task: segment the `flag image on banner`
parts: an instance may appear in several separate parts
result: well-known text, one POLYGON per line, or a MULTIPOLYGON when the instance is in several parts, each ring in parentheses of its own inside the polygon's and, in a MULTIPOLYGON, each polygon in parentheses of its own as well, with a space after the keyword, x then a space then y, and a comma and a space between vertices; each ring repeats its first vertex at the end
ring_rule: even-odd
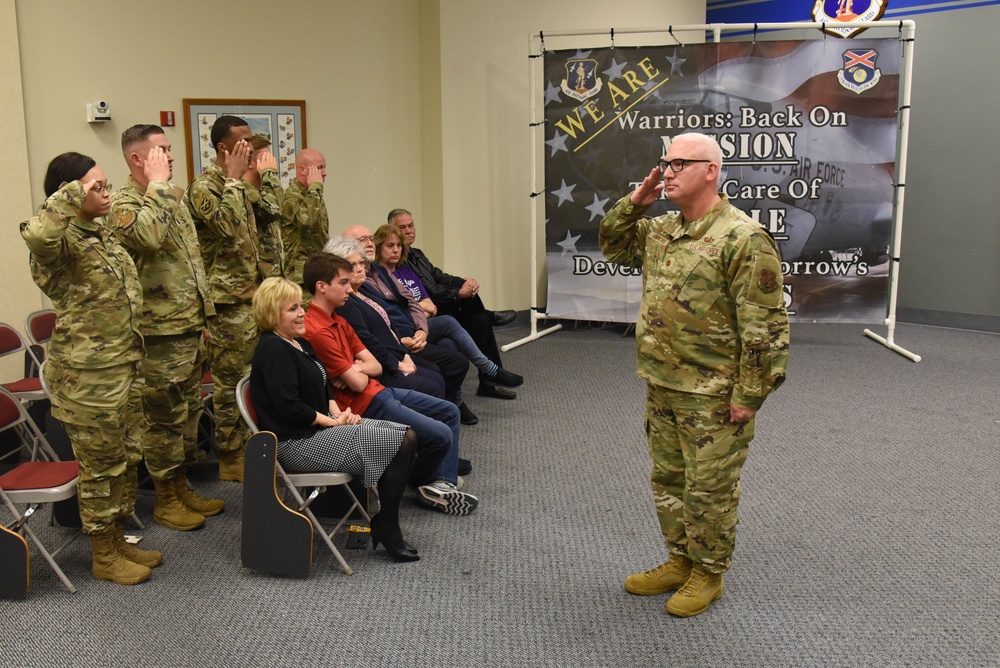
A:
MULTIPOLYGON (((900 46, 893 39, 839 39, 835 40, 747 42, 546 52, 544 65, 547 311, 549 317, 635 322, 642 290, 641 271, 608 263, 600 252, 597 239, 599 222, 617 200, 629 194, 666 151, 674 137, 687 131, 715 135, 724 151, 720 189, 733 203, 767 228, 780 245, 786 304, 796 320, 881 323, 886 313, 896 142, 900 46)), ((664 197, 646 213, 653 217, 677 209, 664 197)))

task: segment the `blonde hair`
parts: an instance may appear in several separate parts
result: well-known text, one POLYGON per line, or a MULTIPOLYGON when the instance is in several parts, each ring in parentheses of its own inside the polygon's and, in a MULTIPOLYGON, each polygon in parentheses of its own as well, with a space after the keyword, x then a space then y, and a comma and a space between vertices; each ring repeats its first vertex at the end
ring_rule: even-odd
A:
POLYGON ((302 301, 302 288, 284 277, 269 277, 264 280, 255 293, 252 300, 252 306, 254 319, 258 327, 264 331, 274 331, 279 323, 282 309, 287 302, 294 300, 302 301))

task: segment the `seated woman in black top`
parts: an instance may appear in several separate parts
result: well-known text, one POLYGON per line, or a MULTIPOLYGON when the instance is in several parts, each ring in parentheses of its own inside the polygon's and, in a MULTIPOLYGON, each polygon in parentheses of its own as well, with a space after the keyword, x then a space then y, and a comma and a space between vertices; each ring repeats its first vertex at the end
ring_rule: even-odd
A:
POLYGON ((251 396, 261 429, 274 432, 278 439, 278 459, 287 469, 303 471, 336 471, 349 473, 360 478, 366 487, 377 487, 382 510, 371 519, 373 548, 382 542, 395 561, 414 561, 420 559, 415 549, 404 542, 399 525, 399 507, 416 449, 416 435, 406 425, 376 420, 363 420, 348 409, 341 411, 329 392, 325 369, 303 336, 305 331, 301 288, 287 279, 272 276, 264 280, 253 298, 253 314, 261 333, 254 355, 250 380, 251 396))

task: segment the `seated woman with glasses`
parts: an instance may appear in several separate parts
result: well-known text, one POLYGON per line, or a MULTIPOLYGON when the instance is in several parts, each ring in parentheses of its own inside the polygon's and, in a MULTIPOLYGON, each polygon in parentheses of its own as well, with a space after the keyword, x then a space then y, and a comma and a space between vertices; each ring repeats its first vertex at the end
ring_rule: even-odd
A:
POLYGON ((524 382, 522 377, 500 367, 483 353, 470 335, 455 318, 449 315, 436 316, 437 310, 416 273, 404 265, 409 250, 402 231, 396 225, 385 224, 378 228, 372 237, 376 247, 375 261, 408 289, 427 315, 427 340, 433 344, 446 339, 479 370, 481 384, 499 385, 516 388, 524 382))
POLYGON ((250 379, 251 397, 261 429, 272 431, 278 438, 278 458, 282 466, 292 470, 345 472, 357 476, 367 488, 377 487, 381 508, 371 521, 373 549, 382 543, 394 561, 419 561, 417 550, 404 541, 399 524, 399 508, 416 451, 417 437, 406 425, 386 421, 362 419, 348 409, 340 410, 330 393, 325 369, 306 340, 301 287, 283 277, 271 277, 264 280, 252 299, 253 313, 261 334, 254 354, 250 379))

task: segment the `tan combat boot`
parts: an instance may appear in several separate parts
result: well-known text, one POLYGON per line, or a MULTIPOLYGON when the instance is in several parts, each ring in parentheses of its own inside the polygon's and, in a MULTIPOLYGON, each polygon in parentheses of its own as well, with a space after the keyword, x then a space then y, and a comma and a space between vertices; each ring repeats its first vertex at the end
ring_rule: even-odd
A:
POLYGON ((186 531, 198 528, 205 524, 205 517, 188 509, 179 499, 176 490, 176 476, 163 481, 153 481, 156 489, 156 500, 153 515, 154 521, 164 526, 177 530, 186 531))
POLYGON ((705 570, 699 565, 695 565, 687 582, 668 601, 666 605, 667 612, 676 616, 685 617, 695 616, 707 610, 712 602, 722 597, 723 593, 723 578, 722 574, 711 573, 705 570))
POLYGON ((667 562, 645 572, 628 576, 625 581, 625 588, 631 593, 639 595, 658 595, 681 588, 691 574, 692 562, 688 557, 671 553, 667 562))
POLYGON ((196 493, 190 486, 185 475, 181 474, 176 476, 173 480, 178 499, 190 510, 206 517, 217 515, 223 511, 224 507, 224 502, 219 499, 211 499, 205 498, 196 493))
POLYGON ((150 577, 152 571, 148 567, 131 561, 122 556, 115 545, 115 531, 113 527, 109 527, 100 533, 90 534, 93 554, 92 575, 97 580, 111 581, 121 585, 133 585, 144 581, 150 577))
POLYGON ((237 451, 220 453, 219 478, 222 481, 230 481, 243 482, 244 456, 243 449, 237 451))
POLYGON ((162 563, 163 557, 161 552, 154 550, 141 550, 134 545, 126 541, 123 524, 121 519, 114 524, 115 534, 115 546, 120 554, 126 559, 137 564, 151 568, 155 567, 162 563))

